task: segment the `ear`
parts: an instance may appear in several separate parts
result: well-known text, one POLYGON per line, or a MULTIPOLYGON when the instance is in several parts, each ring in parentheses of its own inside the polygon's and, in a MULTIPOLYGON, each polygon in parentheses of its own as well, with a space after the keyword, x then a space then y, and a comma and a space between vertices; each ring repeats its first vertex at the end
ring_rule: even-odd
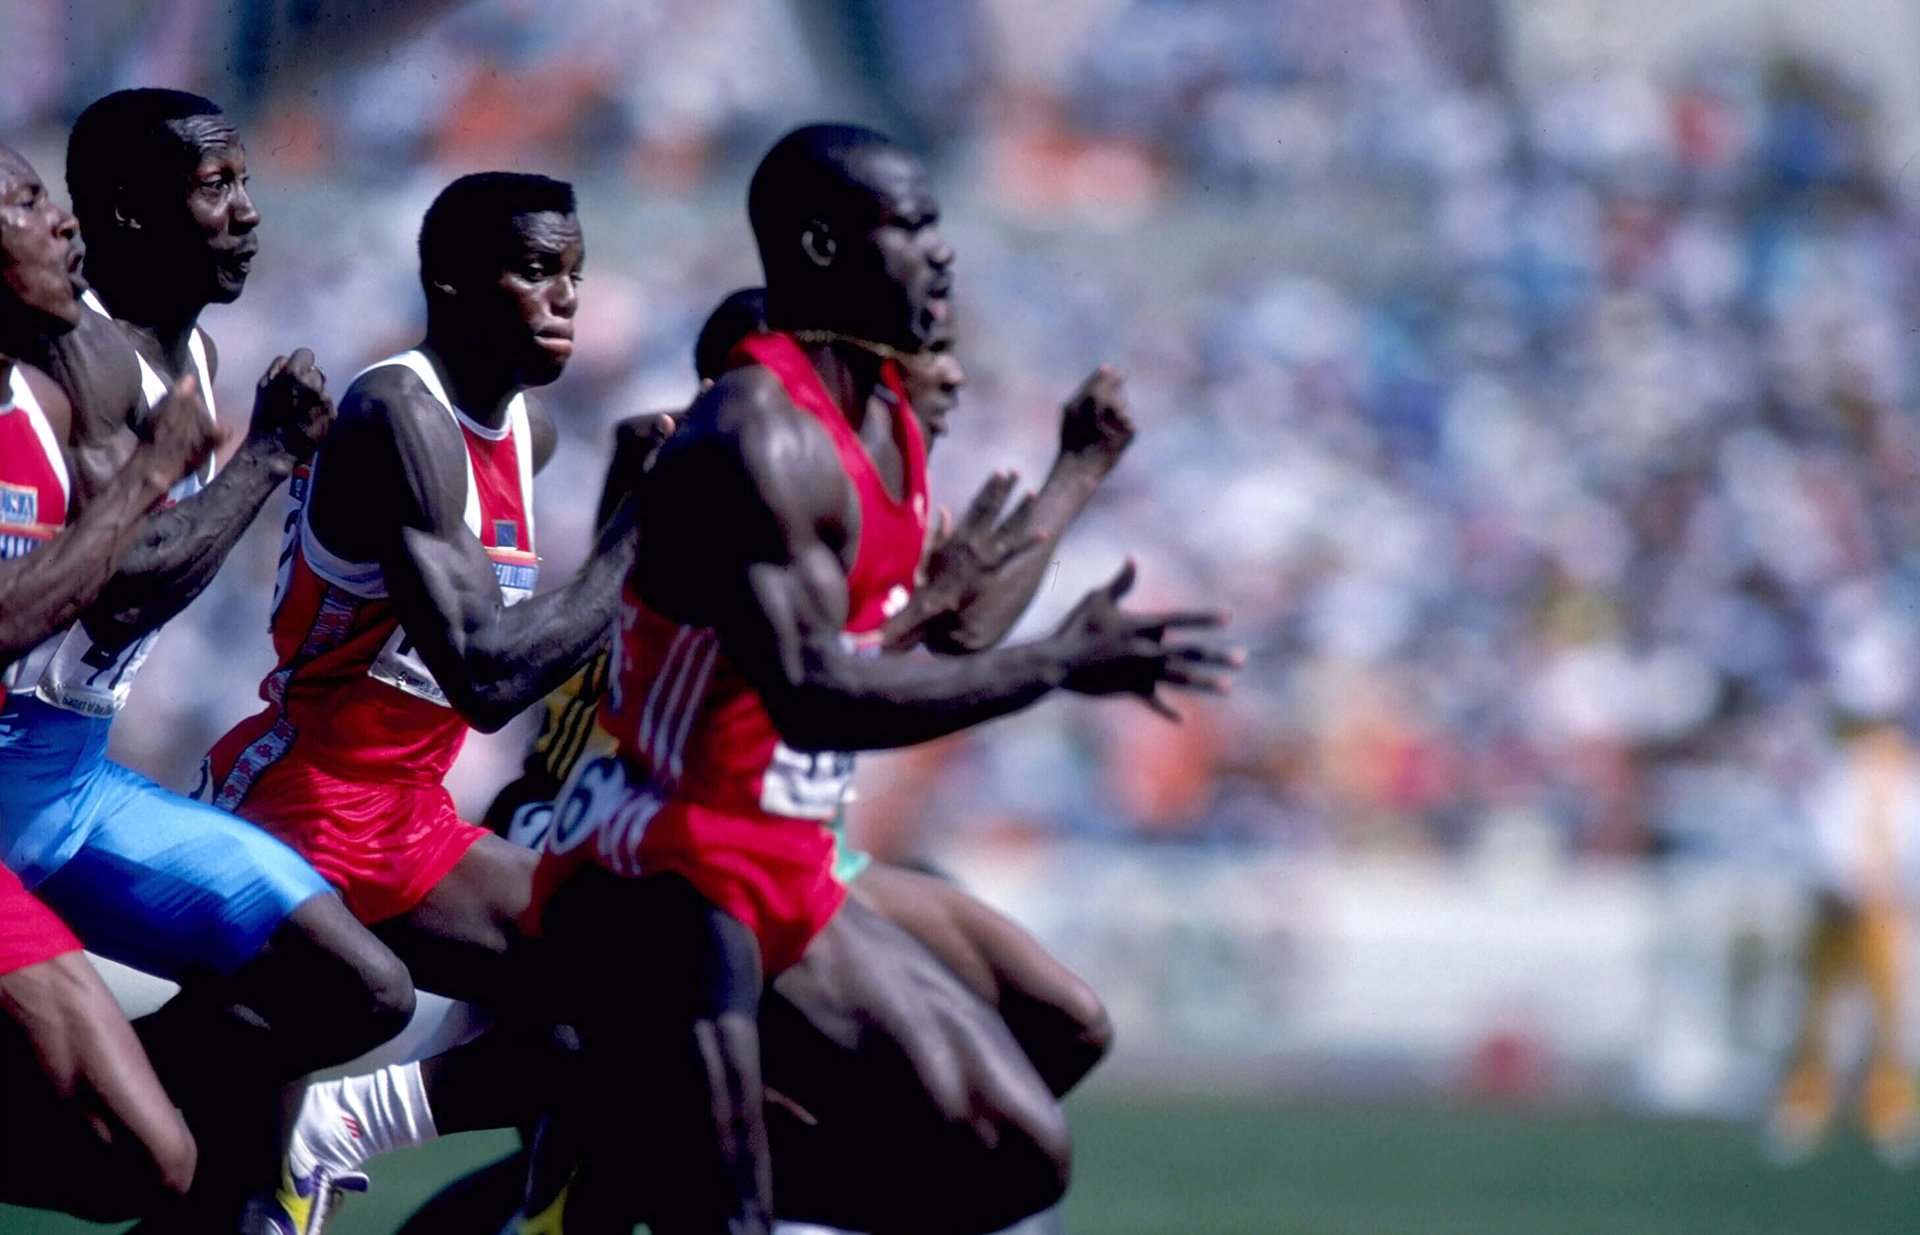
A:
POLYGON ((817 267, 823 268, 830 265, 837 250, 837 244, 828 225, 823 221, 814 218, 801 232, 800 242, 803 253, 817 267))
POLYGON ((117 227, 127 230, 139 230, 142 225, 139 220, 131 215, 125 205, 116 203, 113 212, 114 221, 117 227))

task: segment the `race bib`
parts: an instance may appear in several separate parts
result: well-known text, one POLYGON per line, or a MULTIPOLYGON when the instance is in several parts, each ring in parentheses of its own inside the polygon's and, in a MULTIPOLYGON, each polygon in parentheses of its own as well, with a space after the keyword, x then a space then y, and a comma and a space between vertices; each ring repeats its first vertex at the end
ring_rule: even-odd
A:
POLYGON ((151 651, 159 632, 150 632, 115 650, 96 644, 83 625, 77 623, 36 651, 37 677, 31 669, 21 675, 23 682, 32 677, 36 696, 48 704, 92 718, 111 719, 127 700, 134 678, 151 651))
MULTIPOLYGON (((444 708, 451 705, 414 645, 404 626, 398 625, 368 669, 368 676, 444 708)), ((523 564, 494 561, 493 565, 505 605, 511 606, 533 595, 536 569, 523 564)))
POLYGON ((601 756, 584 761, 556 799, 546 837, 546 850, 553 855, 565 854, 594 839, 599 853, 613 871, 636 874, 640 841, 648 823, 664 805, 665 797, 653 785, 636 786, 630 777, 627 763, 617 756, 601 756))
POLYGON ((762 777, 761 808, 769 813, 796 818, 830 820, 838 814, 850 791, 855 767, 855 754, 835 751, 803 752, 795 750, 782 741, 776 743, 770 763, 762 777))

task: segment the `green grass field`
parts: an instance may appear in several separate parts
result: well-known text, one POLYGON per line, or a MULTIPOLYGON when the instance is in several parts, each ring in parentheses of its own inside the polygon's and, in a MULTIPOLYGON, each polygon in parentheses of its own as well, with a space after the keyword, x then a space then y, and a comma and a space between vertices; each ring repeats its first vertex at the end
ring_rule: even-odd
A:
MULTIPOLYGON (((1853 1235, 1892 1235, 1920 1230, 1920 1173, 1889 1172, 1853 1138, 1843 1137, 1808 1165, 1782 1171, 1762 1162, 1750 1129, 1712 1122, 1648 1122, 1618 1116, 1439 1107, 1276 1105, 1127 1100, 1101 1094, 1075 1104, 1079 1174, 1065 1214, 1070 1235, 1853 1235)), ((329 1228, 330 1235, 388 1235, 416 1202, 453 1174, 506 1150, 506 1137, 462 1137, 392 1158, 375 1171, 376 1192, 353 1200, 329 1228)), ((0 1235, 79 1235, 107 1228, 0 1207, 0 1235)))

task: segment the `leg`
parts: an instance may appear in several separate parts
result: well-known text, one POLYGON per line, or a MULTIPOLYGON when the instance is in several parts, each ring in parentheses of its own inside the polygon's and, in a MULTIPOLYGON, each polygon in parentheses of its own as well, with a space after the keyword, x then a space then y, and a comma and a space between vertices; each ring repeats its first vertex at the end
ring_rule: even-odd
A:
POLYGON ((565 1084, 574 1053, 570 1036, 554 1032, 544 1013, 551 995, 544 942, 526 937, 518 924, 531 899, 536 854, 491 835, 481 835, 447 876, 411 911, 374 929, 407 964, 418 987, 485 1006, 501 1020, 497 1030, 418 1065, 436 1129, 441 1133, 529 1125, 542 1114, 553 1091, 565 1084), (528 1008, 541 1009, 539 1016, 526 1017, 528 1008))
POLYGON ((184 1197, 195 1171, 196 1145, 111 996, 82 953, 77 950, 0 975, 0 1004, 9 1016, 0 1020, 0 1093, 6 1093, 6 1114, 0 1121, 0 1195, 18 1204, 61 1209, 97 1221, 125 1220, 184 1197))
POLYGON ((1018 925, 948 881, 894 866, 874 862, 852 884, 852 895, 913 936, 1004 1018, 1014 1036, 1056 1097, 1072 1089, 1110 1049, 1113 1031, 1106 1010, 1093 989, 1018 925))
POLYGON ((1857 966, 1869 997, 1871 1012, 1870 1054, 1862 1092, 1863 1117, 1869 1137, 1883 1157, 1899 1165, 1910 1161, 1920 1149, 1920 1103, 1916 1102, 1914 1074, 1906 1059, 1904 1004, 1907 924, 1903 905, 1889 899, 1878 899, 1862 907, 1856 941, 1857 966))
POLYGON ((768 1103, 778 1212, 783 1217, 867 1231, 908 1229, 955 1233, 995 1231, 1055 1203, 1064 1192, 1071 1154, 1065 1119, 1054 1096, 998 1015, 919 942, 856 899, 848 902, 814 941, 800 965, 775 980, 762 1011, 766 1083, 782 1097, 768 1103))
POLYGON ((213 808, 165 792, 139 776, 110 764, 95 778, 96 818, 86 846, 40 886, 44 896, 98 952, 181 981, 182 994, 136 1027, 160 1078, 181 1104, 199 1140, 201 1157, 193 1204, 203 1228, 218 1229, 218 1209, 273 1187, 284 1130, 282 1087, 313 1069, 354 1057, 399 1031, 412 1013, 413 993, 403 965, 349 915, 341 901, 297 855, 259 829, 213 808))
POLYGON ((1831 1008, 1848 973, 1858 910, 1834 896, 1824 895, 1818 901, 1802 947, 1801 964, 1807 987, 1789 1065, 1768 1121, 1766 1136, 1769 1154, 1787 1162, 1807 1157, 1819 1144, 1831 1120, 1835 1105, 1834 1081, 1827 1057, 1826 1039, 1831 1008))
POLYGON ((375 930, 408 965, 418 986, 481 1004, 494 1012, 500 1023, 482 1037, 431 1058, 314 1084, 308 1090, 289 1152, 289 1173, 295 1180, 321 1172, 335 1180, 357 1175, 366 1161, 390 1150, 419 1144, 445 1133, 529 1125, 549 1106, 553 1094, 565 1086, 576 1051, 572 1035, 545 1022, 543 944, 524 936, 516 923, 530 898, 534 853, 482 834, 419 904, 401 916, 380 923, 375 930))
POLYGON ((771 1224, 771 1178, 762 1100, 757 1020, 761 980, 758 946, 751 932, 674 874, 627 881, 588 866, 557 892, 544 913, 547 935, 565 956, 569 1001, 591 1077, 575 1114, 585 1122, 590 1150, 573 1187, 568 1230, 629 1230, 643 1219, 657 1235, 765 1235, 771 1224))

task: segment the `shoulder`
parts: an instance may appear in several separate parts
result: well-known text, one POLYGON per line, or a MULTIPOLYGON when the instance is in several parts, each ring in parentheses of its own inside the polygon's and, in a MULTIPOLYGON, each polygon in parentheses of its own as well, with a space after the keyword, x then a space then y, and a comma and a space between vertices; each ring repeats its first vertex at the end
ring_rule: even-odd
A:
POLYGON ((57 440, 66 441, 71 425, 72 409, 68 396, 55 380, 37 368, 23 364, 18 366, 17 374, 28 389, 46 417, 57 440))
POLYGON ((533 468, 537 473, 550 461, 558 446, 558 430, 553 418, 544 405, 532 392, 523 392, 523 396, 530 431, 533 468))
POLYGON ((138 355, 120 327, 110 319, 90 309, 84 309, 76 327, 49 344, 45 370, 69 398, 77 421, 75 436, 86 437, 130 427, 145 409, 138 355))

